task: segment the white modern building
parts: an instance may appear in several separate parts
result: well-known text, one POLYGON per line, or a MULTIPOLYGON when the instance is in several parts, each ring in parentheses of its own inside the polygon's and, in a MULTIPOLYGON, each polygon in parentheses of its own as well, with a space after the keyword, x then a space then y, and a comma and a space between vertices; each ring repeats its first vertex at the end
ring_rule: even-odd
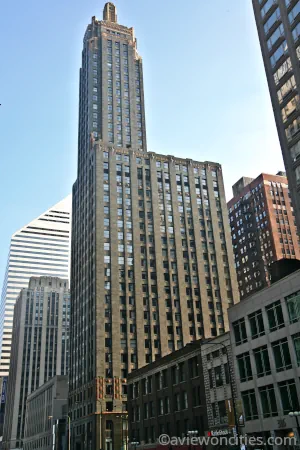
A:
POLYGON ((10 246, 7 267, 4 279, 1 301, 0 312, 0 376, 4 376, 8 375, 10 361, 12 328, 13 322, 14 306, 21 289, 27 287, 31 276, 49 276, 69 279, 70 255, 71 216, 72 202, 72 197, 70 195, 49 209, 41 215, 12 235, 10 246))

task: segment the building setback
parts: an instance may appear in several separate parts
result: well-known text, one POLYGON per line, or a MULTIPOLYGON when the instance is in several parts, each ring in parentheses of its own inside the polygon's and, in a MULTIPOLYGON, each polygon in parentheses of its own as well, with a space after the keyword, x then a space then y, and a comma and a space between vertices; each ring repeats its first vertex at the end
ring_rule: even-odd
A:
POLYGON ((300 227, 300 140, 300 113, 299 104, 300 70, 299 66, 300 54, 300 0, 252 0, 261 49, 271 98, 281 148, 294 207, 298 226, 300 227))
POLYGON ((49 276, 65 278, 69 278, 70 266, 70 246, 71 242, 70 238, 71 228, 71 195, 56 204, 41 215, 13 234, 11 240, 6 272, 3 284, 0 311, 0 376, 7 376, 9 372, 14 306, 21 289, 27 287, 30 277, 35 276, 49 276))
POLYGON ((11 373, 9 377, 5 416, 2 449, 7 449, 23 448, 23 443, 27 396, 55 375, 66 375, 68 371, 69 357, 68 344, 70 309, 70 297, 68 280, 54 277, 31 277, 27 289, 23 288, 18 297, 15 305, 12 340, 11 373))
MULTIPOLYGON (((290 417, 289 412, 299 411, 300 402, 300 272, 299 270, 240 302, 228 311, 232 347, 233 363, 235 368, 237 396, 242 399, 245 421, 245 426, 242 430, 244 435, 260 437, 288 437, 297 436, 297 423, 295 417, 290 417)), ((277 440, 274 450, 289 448, 287 443, 280 446, 277 440)))
POLYGON ((48 450, 57 449, 66 450, 68 447, 68 420, 67 416, 68 392, 68 376, 62 375, 56 375, 41 386, 27 397, 25 423, 25 428, 23 444, 24 450, 48 450))
POLYGON ((283 174, 271 175, 262 173, 248 184, 242 183, 243 179, 239 180, 232 188, 237 195, 228 202, 229 217, 236 269, 241 300, 270 284, 270 264, 283 258, 294 259, 300 259, 299 241, 293 207, 291 201, 287 179, 283 174))
POLYGON ((228 330, 227 308, 238 300, 238 293, 221 168, 219 164, 211 162, 204 163, 146 152, 142 64, 141 59, 137 52, 133 29, 117 24, 115 6, 109 2, 105 7, 102 21, 93 18, 85 33, 80 88, 78 176, 73 188, 73 209, 71 277, 72 315, 71 319, 70 412, 72 423, 72 446, 78 450, 86 445, 107 450, 111 444, 104 439, 106 431, 112 432, 116 448, 120 445, 122 423, 117 413, 126 410, 128 373, 177 349, 198 338, 216 336, 228 330))

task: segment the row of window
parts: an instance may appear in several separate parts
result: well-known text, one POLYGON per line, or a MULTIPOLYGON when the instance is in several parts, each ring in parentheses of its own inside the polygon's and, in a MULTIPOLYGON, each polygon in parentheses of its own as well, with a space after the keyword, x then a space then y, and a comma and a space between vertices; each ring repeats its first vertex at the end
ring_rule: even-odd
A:
MULTIPOLYGON (((280 406, 284 415, 288 415, 292 411, 298 411, 299 407, 298 396, 296 386, 294 380, 288 380, 277 383, 276 385, 270 385, 264 386, 258 389, 259 396, 263 417, 267 418, 281 415, 281 411, 279 411, 276 396, 276 390, 279 389, 281 404, 280 406)), ((254 389, 241 392, 246 421, 259 419, 258 405, 257 407, 258 401, 254 389)))
MULTIPOLYGON (((199 167, 195 167, 194 166, 193 171, 195 175, 201 175, 202 179, 207 177, 206 169, 204 168, 199 167)), ((129 162, 130 161, 130 157, 129 155, 117 153, 116 156, 116 160, 119 161, 129 162)), ((136 157, 136 164, 139 165, 145 163, 146 165, 150 165, 150 161, 149 158, 142 158, 141 156, 137 156, 139 157, 136 157)), ((183 164, 175 164, 175 171, 179 171, 187 173, 188 171, 188 166, 183 164)), ((165 161, 156 160, 156 166, 157 168, 161 168, 168 169, 169 167, 169 163, 165 161)), ((217 178, 217 171, 215 170, 211 170, 211 174, 213 178, 217 178)), ((104 159, 108 159, 109 157, 109 153, 105 151, 104 150, 103 155, 104 159)))
MULTIPOLYGON (((272 28, 273 29, 276 23, 279 23, 269 38, 268 37, 267 43, 269 51, 272 51, 276 44, 284 35, 284 26, 280 21, 281 19, 279 6, 277 6, 274 12, 270 15, 272 7, 277 4, 276 0, 268 0, 261 9, 261 14, 262 18, 268 17, 263 26, 266 36, 272 28)), ((300 1, 298 1, 288 13, 288 18, 290 25, 297 24, 293 27, 292 32, 294 42, 298 41, 300 30, 300 23, 296 23, 296 19, 298 17, 300 10, 300 1)), ((288 94, 292 91, 296 89, 295 77, 292 75, 279 89, 277 93, 279 103, 282 103, 288 94)), ((298 108, 299 96, 295 95, 281 110, 283 122, 284 124, 294 111, 298 108)), ((272 67, 275 67, 277 63, 288 51, 287 43, 284 39, 283 41, 270 56, 270 60, 272 67)), ((274 73, 274 80, 277 85, 287 72, 292 70, 291 59, 288 57, 274 73)), ((295 135, 299 130, 299 121, 297 117, 286 129, 286 136, 288 141, 292 140, 295 135)), ((296 171, 296 181, 300 180, 300 170, 296 171)), ((300 50, 299 47, 295 50, 299 59, 300 56, 300 50)), ((294 161, 295 157, 292 151, 291 156, 294 161)), ((290 5, 290 0, 286 0, 286 4, 290 5)))
MULTIPOLYGON (((167 422, 158 423, 158 436, 164 434, 170 435, 175 435, 181 438, 188 435, 190 430, 193 429, 200 430, 200 434, 204 434, 203 417, 201 416, 195 415, 192 421, 186 418, 180 420, 176 420, 175 425, 175 433, 171 431, 171 422, 167 421, 167 422)), ((155 426, 146 426, 142 423, 138 423, 136 427, 137 428, 133 428, 132 433, 133 440, 139 442, 142 440, 146 443, 155 443, 156 441, 155 426)))
MULTIPOLYGON (((281 302, 279 300, 265 307, 268 320, 268 327, 270 332, 276 331, 276 330, 285 326, 281 302)), ((252 340, 265 334, 265 326, 262 313, 262 310, 258 310, 248 315, 248 321, 252 340)), ((290 323, 294 323, 300 321, 300 292, 298 291, 284 298, 286 303, 289 316, 290 323)), ((236 346, 248 341, 245 318, 243 318, 233 323, 233 327, 236 346)))
POLYGON ((261 9, 261 15, 263 19, 272 7, 273 5, 277 3, 277 1, 275 0, 267 0, 266 2, 261 9))
MULTIPOLYGON (((168 374, 166 369, 156 373, 154 377, 149 376, 143 379, 140 384, 138 381, 130 385, 130 397, 133 399, 139 397, 140 393, 140 386, 142 389, 142 395, 146 395, 152 393, 154 388, 154 379, 155 381, 155 390, 159 391, 168 387, 168 374)), ((180 363, 175 365, 170 369, 171 373, 171 381, 174 386, 182 382, 186 381, 187 378, 184 369, 184 363, 180 363)), ((193 357, 188 360, 188 377, 192 379, 199 376, 199 366, 197 357, 193 357)))
MULTIPOLYGON (((292 367, 292 362, 288 342, 286 338, 271 343, 271 346, 275 363, 275 367, 277 372, 288 370, 292 367)), ((266 345, 253 350, 256 372, 257 377, 264 377, 271 374, 271 369, 268 349, 266 345)), ((241 382, 249 381, 253 379, 253 373, 250 354, 251 353, 247 352, 237 356, 239 372, 241 382)), ((297 363, 300 365, 300 334, 298 333, 292 336, 297 363)))

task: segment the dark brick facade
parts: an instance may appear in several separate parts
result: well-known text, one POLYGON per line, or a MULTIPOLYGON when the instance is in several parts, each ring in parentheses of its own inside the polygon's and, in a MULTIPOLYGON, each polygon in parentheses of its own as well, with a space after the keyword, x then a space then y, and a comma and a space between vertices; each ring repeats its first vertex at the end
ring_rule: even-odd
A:
POLYGON ((153 447, 160 434, 166 434, 179 437, 187 436, 189 430, 197 430, 199 436, 203 436, 207 428, 207 420, 204 382, 201 358, 200 342, 195 342, 169 355, 130 374, 128 379, 129 397, 128 405, 129 423, 129 442, 136 441, 143 445, 153 447))

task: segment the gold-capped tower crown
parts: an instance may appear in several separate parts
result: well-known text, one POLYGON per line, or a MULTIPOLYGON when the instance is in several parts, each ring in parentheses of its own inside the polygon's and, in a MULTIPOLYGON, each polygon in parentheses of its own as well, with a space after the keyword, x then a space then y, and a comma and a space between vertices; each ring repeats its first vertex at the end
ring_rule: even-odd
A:
POLYGON ((112 3, 111 2, 107 2, 104 7, 103 12, 103 20, 112 22, 117 23, 117 11, 116 6, 112 3))

